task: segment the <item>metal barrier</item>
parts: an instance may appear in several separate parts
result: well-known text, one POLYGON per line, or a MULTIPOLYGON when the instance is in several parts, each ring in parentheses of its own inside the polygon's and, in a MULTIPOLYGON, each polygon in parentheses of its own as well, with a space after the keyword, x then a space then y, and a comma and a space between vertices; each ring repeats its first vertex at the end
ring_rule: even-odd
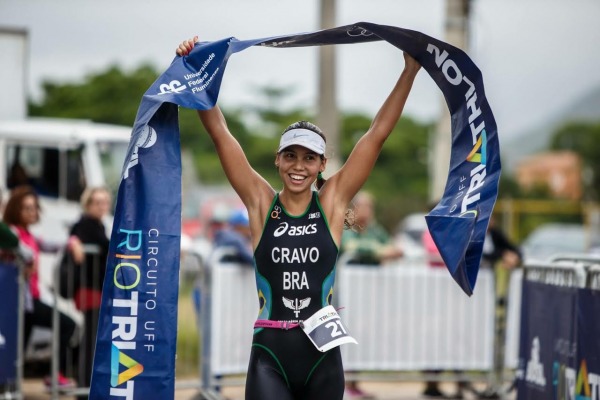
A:
POLYGON ((381 267, 346 265, 339 270, 339 304, 346 309, 341 313, 349 330, 359 342, 359 346, 343 346, 345 369, 355 371, 373 371, 470 370, 487 371, 492 368, 494 332, 494 283, 492 271, 485 269, 480 271, 475 292, 471 298, 465 295, 452 279, 445 268, 389 266, 381 267))
MULTIPOLYGON (((546 263, 529 264, 524 267, 526 274, 526 279, 533 281, 559 286, 600 288, 600 280, 598 271, 600 262, 600 257, 581 254, 560 254, 553 257, 546 263)), ((505 350, 505 368, 511 370, 518 369, 519 338, 520 328, 522 282, 524 278, 523 269, 512 271, 509 284, 507 322, 507 332, 505 350)))
POLYGON ((5 253, 0 262, 0 282, 2 286, 0 293, 2 297, 2 309, 0 313, 0 354, 2 354, 2 361, 0 377, 0 400, 23 399, 22 387, 23 375, 23 317, 25 289, 25 281, 22 263, 11 253, 5 253))
MULTIPOLYGON (((417 266, 396 265, 376 268, 356 265, 342 265, 338 264, 336 291, 337 303, 344 308, 340 313, 348 328, 360 344, 343 346, 344 364, 347 371, 368 372, 368 379, 388 379, 390 372, 422 374, 424 370, 466 371, 455 377, 463 381, 471 372, 481 378, 481 373, 491 372, 493 364, 495 294, 492 270, 481 270, 474 295, 470 298, 464 294, 444 269, 435 269, 424 264, 417 266)), ((203 300, 202 320, 211 323, 202 335, 203 347, 203 387, 214 389, 223 384, 239 384, 244 382, 251 346, 253 325, 258 309, 254 272, 251 268, 234 263, 220 262, 223 253, 217 252, 211 260, 203 290, 210 306, 203 300)), ((449 379, 436 375, 434 379, 449 379)))
POLYGON ((236 379, 236 375, 246 374, 251 346, 253 326, 258 310, 258 303, 254 273, 254 269, 235 262, 222 262, 232 253, 232 249, 220 248, 214 251, 205 269, 204 279, 202 283, 202 300, 201 319, 203 323, 202 336, 202 385, 204 390, 214 393, 227 377, 227 384, 239 384, 244 382, 243 377, 236 379))
POLYGON ((596 317, 600 311, 600 303, 597 291, 600 287, 600 256, 576 255, 557 255, 546 263, 538 263, 525 266, 520 300, 519 320, 514 315, 518 313, 513 309, 511 318, 513 325, 518 325, 519 337, 513 339, 511 359, 510 366, 515 368, 515 384, 518 390, 518 399, 523 400, 542 398, 590 398, 590 393, 595 393, 594 398, 599 392, 600 352, 600 326, 596 317), (514 348, 518 348, 516 357, 514 348))
POLYGON ((588 271, 588 275, 587 279, 586 286, 587 287, 594 290, 600 290, 600 265, 595 265, 590 267, 588 271))
POLYGON ((102 290, 105 265, 101 265, 104 258, 100 255, 101 248, 96 245, 83 244, 85 256, 84 260, 80 265, 74 264, 73 259, 62 254, 58 256, 59 263, 54 270, 54 300, 53 315, 50 393, 52 399, 58 399, 60 395, 79 396, 85 396, 89 394, 93 357, 93 352, 99 316, 99 303, 94 303, 100 300, 86 291, 90 289, 102 290), (74 379, 76 386, 71 388, 63 388, 58 385, 60 351, 59 347, 60 329, 60 312, 69 307, 72 311, 80 314, 83 322, 79 324, 79 329, 71 340, 73 347, 67 350, 67 370, 61 372, 74 379))
POLYGON ((523 269, 519 268, 511 272, 508 289, 507 297, 506 326, 506 330, 504 354, 504 369, 514 371, 518 368, 519 339, 521 308, 521 297, 523 274, 523 269))
MULTIPOLYGON (((200 350, 198 338, 199 327, 203 326, 192 319, 195 307, 192 290, 195 282, 201 282, 206 269, 198 255, 189 251, 181 258, 186 257, 185 269, 181 269, 179 308, 181 315, 178 319, 177 370, 176 390, 191 389, 199 389, 201 394, 207 399, 217 398, 207 391, 202 390, 202 381, 200 377, 200 350)), ((52 399, 57 399, 61 396, 88 396, 92 368, 93 352, 99 315, 97 307, 87 310, 81 310, 84 316, 81 332, 77 336, 77 349, 69 354, 68 364, 71 368, 65 371, 67 376, 75 378, 77 384, 76 388, 59 388, 56 383, 59 370, 58 361, 59 348, 58 339, 60 334, 59 309, 55 306, 52 335, 53 341, 50 394, 52 399)), ((69 258, 64 268, 57 267, 54 272, 54 291, 65 297, 57 298, 57 302, 67 302, 73 306, 77 304, 80 309, 87 308, 85 304, 86 298, 79 294, 79 287, 102 288, 103 273, 99 273, 105 266, 101 264, 100 247, 93 245, 84 245, 86 257, 83 265, 75 266, 69 258)))

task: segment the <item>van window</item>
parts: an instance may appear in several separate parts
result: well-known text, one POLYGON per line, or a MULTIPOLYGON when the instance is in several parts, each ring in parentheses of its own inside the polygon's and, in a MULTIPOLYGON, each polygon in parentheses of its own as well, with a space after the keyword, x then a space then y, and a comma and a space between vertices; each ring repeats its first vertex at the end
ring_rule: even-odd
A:
POLYGON ((102 168, 106 186, 112 193, 115 199, 118 189, 120 183, 122 170, 127 152, 129 143, 123 142, 99 142, 98 146, 102 168))
POLYGON ((7 180, 6 185, 9 189, 24 184, 32 185, 40 196, 65 198, 71 200, 78 201, 81 194, 86 184, 82 166, 80 149, 61 149, 41 146, 17 144, 8 144, 6 157, 7 163, 7 180))

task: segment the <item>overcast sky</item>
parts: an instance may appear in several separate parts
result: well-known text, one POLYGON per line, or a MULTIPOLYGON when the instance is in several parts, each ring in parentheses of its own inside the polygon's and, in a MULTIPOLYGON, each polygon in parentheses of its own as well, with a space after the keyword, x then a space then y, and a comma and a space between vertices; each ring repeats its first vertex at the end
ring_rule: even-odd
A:
MULTIPOLYGON (((0 0, 0 27, 25 28, 29 31, 29 94, 39 97, 41 81, 45 79, 75 82, 80 81, 86 74, 103 71, 108 65, 116 64, 129 69, 148 61, 161 71, 168 66, 180 41, 197 33, 204 40, 215 40, 231 36, 242 40, 318 30, 318 0, 177 0, 161 1, 137 0, 0 0)), ((512 136, 538 124, 589 91, 600 86, 600 0, 472 0, 471 43, 467 51, 482 71, 488 100, 496 117, 500 138, 512 136)), ((316 72, 317 52, 315 48, 289 49, 254 48, 232 56, 225 73, 219 101, 226 106, 255 103, 257 93, 252 89, 269 83, 293 87, 297 90, 289 105, 314 106, 316 95, 316 72)), ((397 78, 403 65, 401 52, 386 43, 337 46, 338 62, 338 100, 343 109, 361 110, 374 114, 397 78)), ((364 21, 413 29, 444 40, 445 0, 338 0, 336 26, 364 21)), ((427 74, 421 72, 406 107, 407 113, 422 120, 435 120, 440 110, 440 93, 427 74)))

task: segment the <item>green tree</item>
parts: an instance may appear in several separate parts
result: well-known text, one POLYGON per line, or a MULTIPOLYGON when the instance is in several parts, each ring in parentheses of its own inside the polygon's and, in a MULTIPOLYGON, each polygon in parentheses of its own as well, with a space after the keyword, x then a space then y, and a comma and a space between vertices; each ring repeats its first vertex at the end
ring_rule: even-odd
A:
POLYGON ((88 75, 82 83, 61 83, 46 81, 42 84, 44 96, 40 102, 31 102, 29 106, 29 114, 33 116, 47 116, 65 118, 79 118, 100 122, 131 126, 134 122, 137 110, 142 96, 148 88, 156 79, 159 74, 149 65, 143 65, 128 74, 115 65, 103 72, 88 75))
MULTIPOLYGON (((160 74, 150 66, 144 65, 128 73, 115 65, 104 71, 88 75, 81 83, 44 81, 42 99, 29 105, 30 115, 39 116, 87 119, 91 121, 131 126, 134 121, 142 96, 160 74)), ((427 197, 428 180, 427 165, 427 148, 431 126, 403 117, 386 143, 365 188, 373 193, 377 199, 378 216, 388 229, 394 228, 398 220, 408 213, 424 209, 427 197)), ((291 87, 268 86, 256 89, 256 102, 236 109, 223 107, 223 111, 231 131, 244 149, 251 164, 256 170, 277 188, 280 184, 274 164, 276 150, 281 132, 291 123, 300 120, 314 120, 314 115, 300 107, 283 108, 282 106, 293 91, 291 87)), ((195 110, 180 108, 179 117, 181 147, 193 155, 195 174, 205 184, 225 184, 226 180, 212 142, 199 121, 195 110)), ((356 142, 369 128, 373 117, 356 112, 341 115, 341 158, 345 161, 356 142)))

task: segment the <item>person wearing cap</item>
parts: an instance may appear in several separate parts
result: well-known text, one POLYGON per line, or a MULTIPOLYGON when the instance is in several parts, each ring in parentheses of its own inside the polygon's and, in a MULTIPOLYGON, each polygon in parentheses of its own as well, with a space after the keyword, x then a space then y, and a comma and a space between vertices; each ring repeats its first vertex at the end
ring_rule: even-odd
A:
MULTIPOLYGON (((247 400, 292 399, 329 400, 342 399, 344 395, 344 373, 339 346, 323 352, 318 350, 299 325, 318 311, 331 304, 332 300, 336 263, 344 226, 348 224, 347 206, 366 181, 382 147, 398 121, 420 66, 417 61, 404 53, 405 67, 394 87, 375 117, 369 129, 357 142, 344 165, 326 180, 322 176, 327 164, 325 136, 317 126, 305 121, 296 122, 283 131, 274 161, 281 180, 281 188, 276 190, 251 167, 242 148, 230 131, 218 105, 209 110, 198 110, 199 117, 214 144, 227 178, 247 209, 254 253, 257 291, 259 302, 259 316, 255 327, 246 381, 245 396, 247 400)), ((178 56, 186 56, 194 47, 197 37, 180 43, 177 52, 178 56)))
POLYGON ((220 229, 215 232, 213 242, 214 248, 228 248, 232 250, 234 254, 227 256, 224 261, 238 262, 244 265, 252 266, 254 262, 254 257, 252 253, 252 248, 248 214, 245 209, 239 209, 232 212, 227 221, 227 226, 220 229))

